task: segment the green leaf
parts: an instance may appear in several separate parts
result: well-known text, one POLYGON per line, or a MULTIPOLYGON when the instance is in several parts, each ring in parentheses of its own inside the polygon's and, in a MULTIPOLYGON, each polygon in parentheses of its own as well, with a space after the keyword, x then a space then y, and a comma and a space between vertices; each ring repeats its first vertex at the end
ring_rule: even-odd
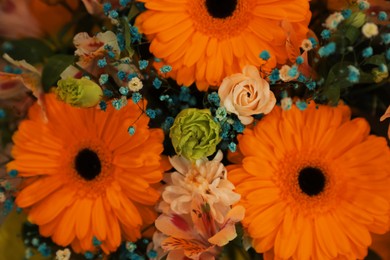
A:
POLYGON ((357 28, 353 26, 348 26, 345 32, 345 36, 348 40, 350 45, 353 45, 358 38, 359 38, 360 34, 360 30, 357 28))
POLYGON ((134 51, 132 47, 131 46, 131 40, 130 27, 128 21, 126 19, 122 19, 122 23, 124 27, 125 46, 125 47, 128 53, 129 57, 132 57, 134 55, 134 51))
POLYGON ((383 54, 374 55, 366 59, 365 60, 365 64, 369 64, 378 66, 382 64, 386 64, 386 59, 384 54, 382 53, 383 54))
POLYGON ((12 45, 12 49, 6 52, 9 56, 16 60, 25 60, 29 63, 33 64, 42 63, 45 59, 53 54, 51 47, 43 41, 39 39, 30 38, 26 38, 26 39, 10 41, 8 42, 12 45))
POLYGON ((73 64, 74 60, 74 56, 72 55, 68 55, 58 54, 60 55, 55 55, 51 57, 45 65, 43 69, 42 76, 42 85, 45 91, 47 92, 52 86, 56 85, 57 81, 60 79, 60 75, 69 65, 73 64))
POLYGON ((341 62, 336 64, 330 69, 330 70, 326 79, 324 86, 323 94, 328 100, 331 105, 337 105, 341 95, 341 90, 349 87, 355 84, 347 80, 348 74, 348 70, 347 66, 351 64, 352 63, 345 62, 341 62))

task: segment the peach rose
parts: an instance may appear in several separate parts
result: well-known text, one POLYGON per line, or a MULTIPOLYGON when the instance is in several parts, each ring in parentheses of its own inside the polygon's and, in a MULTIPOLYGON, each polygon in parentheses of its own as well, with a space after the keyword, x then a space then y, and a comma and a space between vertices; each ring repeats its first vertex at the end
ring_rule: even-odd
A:
POLYGON ((252 116, 260 113, 267 114, 272 110, 276 102, 275 96, 271 90, 267 81, 260 77, 258 69, 254 66, 245 66, 243 69, 243 73, 234 74, 225 78, 221 84, 218 91, 221 101, 221 105, 225 107, 228 112, 236 114, 241 122, 245 125, 251 124, 254 120, 252 116))

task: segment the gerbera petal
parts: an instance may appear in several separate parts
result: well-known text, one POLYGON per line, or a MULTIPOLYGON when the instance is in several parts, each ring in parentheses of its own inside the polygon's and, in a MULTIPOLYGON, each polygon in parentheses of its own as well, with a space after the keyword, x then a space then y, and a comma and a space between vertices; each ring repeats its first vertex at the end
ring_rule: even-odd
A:
POLYGON ((91 224, 94 232, 99 240, 102 241, 106 239, 107 232, 107 228, 108 224, 106 219, 106 215, 101 197, 98 197, 94 203, 92 211, 92 222, 91 224))
POLYGON ((67 209, 68 206, 74 201, 74 197, 75 191, 70 191, 67 189, 63 189, 53 192, 52 194, 39 202, 34 206, 29 213, 29 218, 34 224, 41 225, 46 224, 50 222, 62 212, 67 209))
POLYGON ((59 179, 55 177, 41 177, 28 186, 19 193, 16 199, 16 203, 20 208, 28 207, 36 203, 44 198, 48 196, 53 192, 57 190, 63 185, 59 179), (41 187, 45 187, 44 189, 41 187))
POLYGON ((75 228, 76 234, 79 240, 83 239, 86 236, 89 229, 90 229, 91 219, 91 215, 93 203, 93 201, 89 199, 80 199, 75 202, 75 206, 77 206, 78 217, 75 228))

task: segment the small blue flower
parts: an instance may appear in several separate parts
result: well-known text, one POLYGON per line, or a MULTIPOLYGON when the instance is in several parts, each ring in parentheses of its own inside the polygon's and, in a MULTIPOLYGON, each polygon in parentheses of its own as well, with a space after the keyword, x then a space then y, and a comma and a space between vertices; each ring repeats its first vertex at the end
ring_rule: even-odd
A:
POLYGON ((9 198, 7 199, 6 199, 3 205, 3 215, 5 215, 9 214, 12 210, 14 206, 14 202, 13 199, 9 198))
POLYGON ((121 109, 123 104, 122 105, 122 100, 120 99, 113 99, 115 100, 111 100, 113 101, 111 102, 114 108, 117 110, 121 109))
POLYGON ((138 76, 137 73, 131 73, 127 76, 127 80, 130 81, 132 81, 130 80, 138 76))
POLYGON ((142 95, 138 92, 136 92, 132 94, 132 99, 133 103, 137 104, 142 98, 142 95))
POLYGON ((154 61, 157 62, 161 62, 162 60, 160 58, 154 57, 154 61))
POLYGON ((94 236, 92 240, 93 245, 96 247, 101 245, 103 243, 100 241, 94 236))
POLYGON ((289 74, 287 75, 293 78, 295 78, 299 72, 298 73, 298 69, 297 66, 293 65, 295 66, 292 66, 289 70, 287 74, 289 74))
POLYGON ((386 43, 386 45, 390 43, 390 33, 383 33, 384 34, 381 34, 382 41, 383 41, 385 45, 386 43))
POLYGON ((109 98, 113 97, 114 94, 112 93, 114 92, 108 89, 104 89, 103 92, 104 96, 108 97, 109 98))
POLYGON ((387 60, 390 60, 390 49, 386 50, 386 51, 385 55, 387 60))
POLYGON ((112 6, 111 3, 107 2, 106 1, 103 5, 103 9, 105 13, 107 13, 111 10, 112 6))
POLYGON ((88 251, 86 253, 85 251, 84 257, 87 259, 93 259, 94 258, 94 254, 92 252, 88 251))
POLYGON ((162 81, 160 79, 156 78, 152 81, 154 82, 152 83, 155 88, 158 89, 161 87, 162 83, 162 81))
POLYGON ((10 177, 14 178, 18 175, 18 171, 15 169, 13 169, 8 172, 8 173, 10 177))
POLYGON ((269 52, 267 50, 263 50, 260 54, 259 57, 264 60, 267 61, 271 57, 269 52))
POLYGON ((119 15, 117 11, 116 10, 113 10, 109 11, 109 17, 114 19, 118 18, 119 15))
POLYGON ((147 109, 146 112, 146 114, 149 118, 154 119, 155 119, 156 115, 156 111, 152 109, 147 109))
POLYGON ((296 59, 296 63, 299 65, 300 65, 304 62, 304 58, 302 56, 298 56, 296 59))
POLYGON ((123 33, 118 33, 116 34, 117 36, 117 41, 121 51, 123 51, 124 50, 126 45, 125 41, 125 37, 124 37, 123 33))
POLYGON ((113 50, 113 47, 109 44, 105 44, 104 47, 105 50, 109 51, 113 50))
POLYGON ((172 69, 173 68, 169 65, 165 65, 160 68, 160 72, 165 73, 167 73, 171 71, 172 69))
POLYGON ((232 142, 230 143, 229 143, 228 147, 231 152, 236 152, 237 145, 233 142, 232 142))
POLYGON ((164 131, 164 132, 168 132, 172 125, 173 125, 174 119, 173 117, 167 117, 164 122, 163 122, 161 126, 164 131))
POLYGON ((310 81, 306 83, 306 87, 310 90, 314 90, 316 87, 316 82, 314 81, 310 81))
POLYGON ((233 130, 237 132, 238 133, 242 133, 244 131, 245 127, 239 120, 235 120, 233 124, 233 130))
POLYGON ((4 66, 3 71, 7 73, 13 73, 14 71, 13 67, 9 65, 5 65, 7 66, 4 66))
POLYGON ((207 97, 208 101, 213 105, 217 107, 220 105, 220 97, 219 97, 217 92, 214 92, 210 93, 207 97))
POLYGON ((5 110, 0 108, 0 119, 4 119, 6 117, 6 113, 5 110))
POLYGON ((297 108, 302 111, 306 109, 308 105, 307 104, 305 101, 297 101, 296 104, 297 108))
POLYGON ((106 84, 108 82, 108 78, 109 78, 108 74, 101 74, 99 78, 99 84, 102 85, 106 84))
POLYGON ((137 27, 135 26, 130 26, 130 30, 131 38, 132 43, 138 42, 140 43, 142 39, 142 35, 139 32, 137 27))
POLYGON ((382 11, 380 11, 378 15, 378 20, 380 21, 384 21, 388 19, 388 16, 386 12, 382 11))
POLYGON ((227 114, 227 112, 225 108, 223 107, 219 107, 216 111, 216 115, 215 117, 220 121, 221 121, 226 118, 227 114))
POLYGON ((121 70, 120 69, 117 73, 118 78, 123 81, 124 80, 126 79, 126 72, 125 72, 121 70))
POLYGON ((358 6, 359 6, 359 9, 362 10, 367 10, 370 6, 370 4, 369 3, 365 1, 361 1, 358 6))
POLYGON ((321 35, 322 39, 326 40, 330 38, 331 37, 331 33, 330 30, 326 29, 324 29, 321 33, 321 35))
POLYGON ((279 70, 275 68, 275 70, 274 68, 269 76, 269 78, 272 84, 273 84, 280 79, 280 77, 279 70))
POLYGON ((132 137, 135 133, 135 127, 134 126, 130 126, 128 129, 128 132, 132 137))
POLYGON ((113 51, 108 51, 108 56, 112 59, 114 59, 116 55, 115 54, 113 51))
POLYGON ((127 87, 123 87, 123 86, 119 88, 119 92, 124 96, 126 96, 128 94, 129 90, 127 87))
POLYGON ((348 19, 351 15, 352 14, 352 10, 350 9, 344 9, 346 10, 342 10, 342 12, 341 12, 343 17, 345 18, 343 19, 348 19))
POLYGON ((365 59, 366 58, 371 57, 373 54, 373 48, 370 46, 368 47, 364 49, 363 48, 362 55, 365 59))
POLYGON ((313 49, 314 48, 315 48, 318 43, 317 42, 315 38, 313 37, 312 37, 307 38, 311 41, 313 49))
POLYGON ((126 5, 130 3, 132 1, 130 0, 120 0, 119 3, 121 6, 126 7, 126 5))
POLYGON ((106 111, 107 105, 105 101, 100 101, 99 106, 102 111, 106 111))
POLYGON ((150 258, 156 258, 157 256, 157 252, 155 250, 151 250, 147 252, 147 256, 150 258))
POLYGON ((139 69, 142 70, 146 68, 148 66, 149 62, 148 60, 139 60, 139 69))
POLYGON ((335 42, 332 42, 328 43, 328 44, 324 46, 319 49, 318 53, 320 56, 321 57, 326 57, 332 54, 336 51, 336 46, 335 42))
POLYGON ((101 58, 103 59, 99 59, 97 62, 98 67, 101 68, 105 67, 107 64, 106 58, 101 58))
POLYGON ((37 249, 40 254, 44 257, 49 257, 51 254, 51 248, 46 245, 46 243, 43 243, 39 245, 38 249, 37 249))
POLYGON ((358 69, 352 65, 349 65, 348 68, 348 78, 347 76, 348 81, 349 81, 353 83, 355 83, 359 82, 360 74, 360 73, 359 69, 358 69))
POLYGON ((184 102, 188 102, 190 100, 191 96, 190 92, 188 87, 182 86, 180 90, 179 99, 180 101, 184 102))

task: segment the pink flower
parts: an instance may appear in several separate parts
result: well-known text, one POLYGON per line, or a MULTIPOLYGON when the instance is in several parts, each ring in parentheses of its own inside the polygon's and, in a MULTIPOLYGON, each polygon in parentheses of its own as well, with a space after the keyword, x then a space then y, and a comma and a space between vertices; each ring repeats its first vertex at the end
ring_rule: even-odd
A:
MULTIPOLYGON (((85 31, 74 36, 73 42, 76 48, 75 55, 79 57, 79 60, 76 64, 84 70, 97 78, 102 72, 110 72, 119 85, 125 85, 119 80, 117 80, 116 73, 120 70, 131 73, 135 70, 130 63, 129 65, 128 59, 117 62, 120 56, 120 50, 115 33, 111 31, 107 31, 103 33, 99 33, 95 36, 91 37, 85 31), (107 68, 103 69, 98 66, 98 60, 105 58, 107 63, 107 68), (112 51, 113 57, 107 54, 112 51), (116 62, 114 64, 111 60, 116 62)), ((67 78, 69 77, 80 78, 84 73, 74 66, 70 65, 61 73, 61 78, 67 78)))
POLYGON ((228 112, 236 114, 240 120, 245 126, 253 122, 253 115, 262 113, 266 114, 270 112, 275 105, 276 101, 275 97, 269 86, 268 82, 260 77, 258 70, 255 66, 245 66, 243 69, 243 73, 234 74, 225 78, 221 84, 218 91, 221 101, 221 105, 225 107, 228 112))
POLYGON ((241 195, 233 192, 234 186, 227 178, 227 173, 225 167, 221 162, 223 154, 219 150, 214 159, 210 161, 206 158, 198 160, 194 163, 180 156, 175 156, 169 160, 176 171, 165 175, 165 180, 167 184, 162 194, 163 201, 159 208, 165 213, 169 210, 176 214, 190 214, 192 202, 195 196, 201 195, 207 203, 210 208, 210 214, 218 223, 222 223, 226 214, 230 209, 230 205, 234 204, 239 201, 241 195))
POLYGON ((245 211, 242 206, 236 206, 230 210, 224 217, 224 222, 218 223, 211 215, 208 203, 199 195, 193 198, 191 205, 191 214, 182 215, 178 215, 174 213, 160 215, 155 222, 156 228, 167 237, 161 241, 161 248, 168 252, 167 260, 172 259, 215 259, 221 251, 221 247, 225 245, 230 241, 234 239, 237 235, 235 228, 235 224, 243 219, 245 211))

